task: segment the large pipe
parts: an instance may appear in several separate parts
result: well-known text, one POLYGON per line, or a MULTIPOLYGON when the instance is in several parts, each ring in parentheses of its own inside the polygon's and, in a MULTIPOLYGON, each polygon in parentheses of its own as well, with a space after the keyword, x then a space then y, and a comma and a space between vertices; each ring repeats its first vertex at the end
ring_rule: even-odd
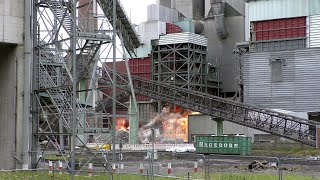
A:
POLYGON ((218 35, 221 39, 225 39, 228 37, 228 33, 225 26, 225 2, 222 1, 224 0, 211 0, 211 8, 207 17, 207 19, 213 18, 214 19, 216 31, 218 35))
POLYGON ((29 165, 29 152, 28 154, 29 148, 30 126, 30 114, 31 84, 30 77, 31 79, 31 13, 31 5, 31 1, 27 0, 25 0, 24 3, 24 86, 23 107, 23 125, 22 132, 23 130, 23 134, 22 157, 23 164, 22 165, 22 169, 28 169, 29 165))
POLYGON ((97 17, 98 13, 97 12, 97 4, 96 0, 93 0, 93 17, 97 17))

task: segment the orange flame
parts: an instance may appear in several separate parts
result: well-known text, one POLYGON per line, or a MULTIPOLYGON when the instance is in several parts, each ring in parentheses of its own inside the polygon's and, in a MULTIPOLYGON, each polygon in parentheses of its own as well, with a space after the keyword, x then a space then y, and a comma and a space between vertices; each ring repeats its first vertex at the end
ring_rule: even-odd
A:
POLYGON ((197 112, 186 112, 182 115, 183 117, 176 119, 170 119, 164 122, 163 123, 163 136, 164 138, 175 139, 180 139, 187 143, 188 139, 188 115, 201 114, 197 112))
POLYGON ((116 131, 122 131, 120 130, 128 132, 129 130, 129 123, 127 119, 123 118, 117 118, 116 121, 116 131))

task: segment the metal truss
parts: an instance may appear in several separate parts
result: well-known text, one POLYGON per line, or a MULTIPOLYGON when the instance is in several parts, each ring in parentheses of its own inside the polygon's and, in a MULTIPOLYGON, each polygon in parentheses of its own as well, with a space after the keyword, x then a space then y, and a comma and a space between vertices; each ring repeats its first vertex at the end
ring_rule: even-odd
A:
MULTIPOLYGON (((33 139, 32 146, 32 167, 35 169, 39 161, 38 157, 40 152, 38 149, 40 142, 47 142, 41 153, 45 154, 47 150, 56 151, 62 155, 67 165, 69 166, 69 161, 68 154, 63 154, 70 151, 70 145, 72 133, 76 132, 76 145, 83 147, 79 153, 87 155, 82 165, 86 165, 89 161, 94 160, 111 172, 111 169, 107 162, 103 161, 101 152, 93 152, 85 146, 88 141, 98 141, 97 138, 104 134, 111 134, 111 124, 110 111, 98 112, 95 108, 98 104, 100 109, 106 110, 105 103, 98 102, 102 100, 100 91, 97 86, 98 81, 101 75, 99 71, 98 64, 103 64, 109 57, 114 39, 112 39, 112 6, 109 6, 113 0, 100 0, 98 1, 107 16, 103 15, 90 15, 84 8, 89 4, 79 5, 76 0, 33 0, 33 54, 33 89, 32 112, 33 117, 32 126, 33 139), (74 109, 73 102, 74 97, 76 100, 76 123, 73 122, 74 109), (92 22, 97 28, 89 27, 83 22, 92 22), (73 82, 76 82, 78 89, 75 94, 73 91, 73 82), (72 62, 72 57, 76 57, 76 68, 72 62), (72 46, 72 39, 76 40, 76 45, 72 46), (76 77, 71 73, 76 69, 76 77), (49 145, 53 145, 53 149, 49 149, 49 145), (75 19, 74 12, 77 14, 75 19), (75 51, 76 56, 73 55, 75 51)), ((121 6, 117 2, 117 15, 122 24, 117 27, 117 34, 121 36, 127 50, 133 53, 133 49, 139 45, 139 41, 131 26, 129 27, 127 23, 129 22, 121 6)), ((88 1, 90 6, 93 1, 88 1)))
POLYGON ((154 46, 152 51, 153 61, 152 65, 153 67, 153 80, 163 83, 174 85, 188 89, 203 92, 207 92, 207 58, 206 54, 207 49, 206 47, 190 43, 176 43, 178 44, 158 45, 154 46))
POLYGON ((249 52, 249 44, 245 42, 241 43, 237 43, 234 51, 234 55, 236 60, 237 68, 236 66, 236 71, 238 75, 238 76, 236 79, 238 83, 238 91, 235 95, 234 100, 238 99, 241 102, 243 102, 243 62, 242 55, 245 53, 249 52))
MULTIPOLYGON (((132 26, 132 24, 129 19, 128 19, 123 7, 122 7, 121 3, 117 0, 116 7, 117 15, 116 30, 119 37, 122 36, 122 41, 124 46, 129 54, 132 56, 136 54, 134 50, 140 46, 140 41, 137 35, 137 34, 132 26)), ((106 17, 110 20, 110 24, 112 24, 112 13, 113 1, 111 0, 97 0, 97 2, 100 6, 106 17)))
MULTIPOLYGON (((183 88, 158 82, 154 81, 146 80, 137 77, 133 77, 134 89, 136 93, 154 98, 154 99, 170 103, 195 111, 208 115, 221 118, 228 121, 241 125, 259 130, 304 144, 316 147, 316 126, 320 123, 313 121, 301 118, 274 111, 240 103, 204 93, 190 90, 183 88)), ((118 75, 118 84, 126 84, 127 78, 125 75, 118 75)), ((125 89, 130 90, 128 87, 122 86, 125 89)))

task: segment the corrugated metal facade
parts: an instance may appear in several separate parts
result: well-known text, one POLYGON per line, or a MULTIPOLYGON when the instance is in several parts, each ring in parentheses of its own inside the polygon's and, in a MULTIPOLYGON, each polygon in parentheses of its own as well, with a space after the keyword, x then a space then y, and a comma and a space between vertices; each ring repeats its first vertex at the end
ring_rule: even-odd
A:
POLYGON ((308 43, 309 47, 320 47, 320 15, 309 16, 309 26, 308 30, 309 35, 309 39, 308 43))
POLYGON ((151 64, 152 62, 151 57, 146 57, 144 58, 134 58, 129 60, 128 62, 130 70, 131 73, 136 74, 151 74, 151 64))
POLYGON ((259 52, 278 51, 291 50, 302 49, 306 48, 306 38, 301 38, 299 39, 290 39, 278 40, 259 42, 251 42, 250 45, 250 52, 259 52))
POLYGON ((194 44, 203 46, 207 46, 208 42, 207 38, 204 36, 192 33, 186 32, 182 32, 184 33, 179 33, 169 34, 161 36, 158 42, 158 45, 163 45, 181 43, 192 43, 194 44))
MULTIPOLYGON (((152 62, 151 57, 147 57, 143 58, 138 58, 130 59, 128 62, 131 74, 134 76, 139 76, 139 77, 144 79, 151 80, 151 73, 152 75, 151 68, 151 64, 152 62)), ((142 101, 149 101, 151 100, 149 97, 140 95, 136 95, 136 97, 137 101, 141 102, 142 101)))
POLYGON ((166 23, 166 34, 179 33, 183 32, 182 31, 182 28, 177 25, 169 23, 166 23))
POLYGON ((312 48, 310 49, 306 49, 290 51, 255 53, 246 54, 243 56, 244 94, 244 102, 250 104, 266 108, 284 109, 296 112, 301 112, 320 111, 320 58, 320 48, 312 48), (281 82, 272 82, 272 59, 282 59, 281 76, 281 82))
POLYGON ((250 1, 249 6, 249 20, 252 21, 256 21, 273 19, 286 18, 302 16, 306 16, 320 14, 320 1, 316 0, 258 0, 256 1, 250 1))
POLYGON ((297 38, 306 37, 306 17, 297 17, 295 18, 291 18, 279 19, 271 20, 259 21, 251 22, 251 41, 258 41, 273 40, 278 39, 297 38))

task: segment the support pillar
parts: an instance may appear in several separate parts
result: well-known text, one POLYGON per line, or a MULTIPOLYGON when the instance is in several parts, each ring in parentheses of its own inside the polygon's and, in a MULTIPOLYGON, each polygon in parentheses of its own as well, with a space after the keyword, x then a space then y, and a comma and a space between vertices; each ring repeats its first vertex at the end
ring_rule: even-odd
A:
POLYGON ((129 127, 130 125, 129 134, 129 142, 130 144, 134 144, 138 143, 138 128, 137 111, 137 107, 133 98, 133 96, 130 96, 130 100, 129 113, 128 111, 129 117, 129 127))
MULTIPOLYGON (((65 145, 64 139, 64 135, 62 135, 64 131, 64 127, 63 123, 64 123, 63 119, 60 115, 59 122, 59 133, 61 133, 61 135, 59 135, 59 140, 60 150, 63 151, 64 151, 64 143, 65 145)), ((56 69, 57 77, 57 85, 60 86, 62 85, 62 80, 61 67, 57 67, 56 69)))
POLYGON ((320 125, 316 125, 316 148, 319 149, 320 149, 320 125))
POLYGON ((217 136, 222 136, 223 134, 223 119, 219 118, 216 118, 215 120, 217 124, 217 136))
MULTIPOLYGON (((81 79, 80 81, 79 79, 79 91, 80 89, 79 95, 78 93, 80 103, 86 104, 83 106, 86 107, 87 107, 86 100, 86 87, 87 81, 85 79, 81 79)), ((77 128, 81 128, 81 123, 83 126, 83 130, 84 130, 86 126, 85 127, 86 121, 86 114, 82 113, 79 119, 79 123, 77 124, 77 128)), ((83 134, 79 134, 77 135, 76 144, 77 146, 81 146, 82 144, 82 142, 86 142, 87 140, 86 136, 83 134)))

